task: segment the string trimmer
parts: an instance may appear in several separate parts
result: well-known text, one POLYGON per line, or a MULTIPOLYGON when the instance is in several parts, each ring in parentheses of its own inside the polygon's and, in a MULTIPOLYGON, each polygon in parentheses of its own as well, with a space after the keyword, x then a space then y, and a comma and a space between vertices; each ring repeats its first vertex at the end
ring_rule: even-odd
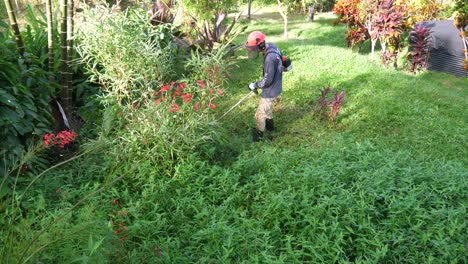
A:
POLYGON ((245 100, 253 93, 259 94, 257 90, 253 90, 255 91, 251 91, 246 95, 230 108, 221 116, 219 118, 212 122, 210 123, 215 123, 222 119, 223 118, 230 112, 245 100))

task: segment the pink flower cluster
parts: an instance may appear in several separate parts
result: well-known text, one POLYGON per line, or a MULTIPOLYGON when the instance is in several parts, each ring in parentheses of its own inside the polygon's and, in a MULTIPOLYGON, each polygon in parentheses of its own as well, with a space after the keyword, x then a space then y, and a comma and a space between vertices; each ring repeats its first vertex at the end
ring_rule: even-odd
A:
POLYGON ((64 146, 75 140, 78 135, 75 131, 67 131, 65 130, 60 132, 56 135, 53 133, 49 133, 44 135, 44 143, 48 146, 59 145, 60 149, 66 147, 64 146))

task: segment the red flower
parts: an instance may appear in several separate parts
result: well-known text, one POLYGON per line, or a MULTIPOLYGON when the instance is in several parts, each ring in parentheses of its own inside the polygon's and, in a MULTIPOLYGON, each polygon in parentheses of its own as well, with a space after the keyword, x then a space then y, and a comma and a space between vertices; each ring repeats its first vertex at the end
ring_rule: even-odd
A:
POLYGON ((180 83, 177 88, 177 89, 182 90, 186 88, 187 84, 184 82, 182 83, 180 83))
POLYGON ((163 85, 159 92, 166 92, 170 90, 170 86, 169 85, 165 85, 164 87, 163 85))
POLYGON ((52 133, 48 134, 45 134, 44 137, 44 142, 48 147, 49 145, 53 145, 57 142, 53 139, 55 139, 55 135, 52 133))
POLYGON ((219 95, 224 95, 224 91, 223 90, 219 88, 217 91, 219 95))
POLYGON ((194 106, 194 109, 199 110, 200 106, 200 103, 196 103, 194 106))
POLYGON ((181 91, 176 91, 175 94, 177 96, 179 96, 183 94, 181 91))
POLYGON ((48 146, 53 145, 60 144, 60 148, 64 148, 64 146, 71 142, 75 140, 77 136, 77 133, 73 131, 71 132, 64 130, 66 131, 62 131, 56 135, 52 134, 53 133, 44 135, 44 143, 48 146))
POLYGON ((209 106, 211 109, 216 109, 217 107, 214 103, 210 103, 209 106))
POLYGON ((174 103, 172 103, 172 105, 170 109, 170 112, 179 112, 180 110, 180 106, 178 104, 174 103))
POLYGON ((197 82, 200 86, 201 89, 204 89, 206 86, 205 80, 198 80, 197 82))
POLYGON ((214 91, 212 87, 209 92, 211 94, 213 94, 214 91))
POLYGON ((184 103, 188 103, 193 99, 193 95, 191 94, 183 94, 182 96, 184 103))
POLYGON ((158 104, 160 103, 162 98, 157 98, 159 99, 155 100, 155 102, 153 103, 158 104))

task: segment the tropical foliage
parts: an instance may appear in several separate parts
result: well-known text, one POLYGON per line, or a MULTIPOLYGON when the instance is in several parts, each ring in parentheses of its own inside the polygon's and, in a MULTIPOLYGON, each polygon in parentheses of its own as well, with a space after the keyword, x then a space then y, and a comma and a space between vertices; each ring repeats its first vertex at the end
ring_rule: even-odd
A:
MULTIPOLYGON (((154 14, 137 6, 124 10, 107 6, 84 7, 74 39, 78 52, 74 67, 74 104, 84 121, 77 130, 51 129, 36 122, 50 120, 47 96, 56 95, 61 89, 49 79, 47 33, 32 26, 21 31, 25 42, 25 58, 20 57, 11 33, 1 31, 0 84, 6 88, 0 99, 0 126, 20 135, 19 123, 34 131, 26 133, 28 145, 17 158, 12 159, 0 184, 0 261, 4 263, 311 263, 402 263, 460 263, 464 261, 465 243, 466 149, 465 103, 467 80, 435 72, 413 75, 380 67, 382 63, 369 60, 368 55, 347 50, 343 38, 348 29, 343 25, 332 26, 334 14, 317 14, 316 23, 308 23, 301 14, 289 13, 291 40, 282 39, 283 26, 276 4, 254 13, 250 22, 238 18, 236 24, 265 30, 271 40, 295 61, 296 70, 284 74, 282 99, 274 108, 276 131, 266 134, 266 141, 252 144, 250 132, 255 125, 254 113, 258 105, 258 97, 246 100, 223 119, 217 119, 247 94, 247 83, 262 77, 262 60, 247 60, 243 51, 233 51, 232 45, 245 43, 245 33, 233 34, 228 42, 218 42, 212 50, 198 47, 180 50, 176 37, 189 39, 169 14, 167 23, 155 23, 154 14), (13 118, 20 112, 31 124, 13 118)), ((225 16, 226 26, 237 15, 237 11, 225 16)), ((364 35, 374 31, 364 27, 364 35)), ((60 69, 55 59, 54 70, 60 69)), ((46 22, 38 23, 44 29, 46 22)))
MULTIPOLYGON (((35 36, 40 36, 45 33, 42 29, 35 27, 30 27, 34 25, 29 25, 29 29, 23 38, 27 47, 24 57, 19 58, 16 45, 11 40, 10 30, 0 31, 0 85, 2 88, 0 92, 0 139, 0 175, 4 177, 21 159, 25 150, 31 143, 34 136, 41 135, 50 129, 53 120, 49 104, 50 100, 50 95, 54 93, 56 86, 49 82, 49 74, 44 68, 45 60, 43 51, 41 47, 40 43, 45 44, 44 39, 35 36)), ((34 165, 29 164, 30 168, 37 171, 34 165)))
POLYGON ((429 53, 431 36, 432 31, 428 28, 421 24, 418 24, 410 33, 410 41, 409 45, 410 49, 408 53, 408 60, 410 64, 409 72, 415 73, 426 68, 429 57, 429 53))
POLYGON ((335 5, 333 11, 338 17, 337 22, 346 24, 348 28, 346 39, 348 46, 358 46, 360 50, 362 45, 367 39, 371 39, 371 57, 373 57, 376 44, 378 40, 382 50, 382 60, 385 66, 393 62, 393 67, 398 68, 398 59, 405 44, 404 38, 408 30, 414 26, 417 22, 440 18, 446 8, 437 1, 403 0, 339 0, 335 5))

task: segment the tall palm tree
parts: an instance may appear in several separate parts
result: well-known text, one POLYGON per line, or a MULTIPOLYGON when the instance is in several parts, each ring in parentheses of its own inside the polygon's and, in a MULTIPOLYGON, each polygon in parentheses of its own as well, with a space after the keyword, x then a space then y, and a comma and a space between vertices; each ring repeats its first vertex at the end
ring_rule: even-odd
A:
POLYGON ((22 39, 20 32, 19 27, 17 23, 14 11, 12 7, 12 5, 11 0, 4 0, 6 8, 7 8, 8 15, 11 27, 14 33, 20 56, 24 56, 25 49, 23 40, 22 39))

